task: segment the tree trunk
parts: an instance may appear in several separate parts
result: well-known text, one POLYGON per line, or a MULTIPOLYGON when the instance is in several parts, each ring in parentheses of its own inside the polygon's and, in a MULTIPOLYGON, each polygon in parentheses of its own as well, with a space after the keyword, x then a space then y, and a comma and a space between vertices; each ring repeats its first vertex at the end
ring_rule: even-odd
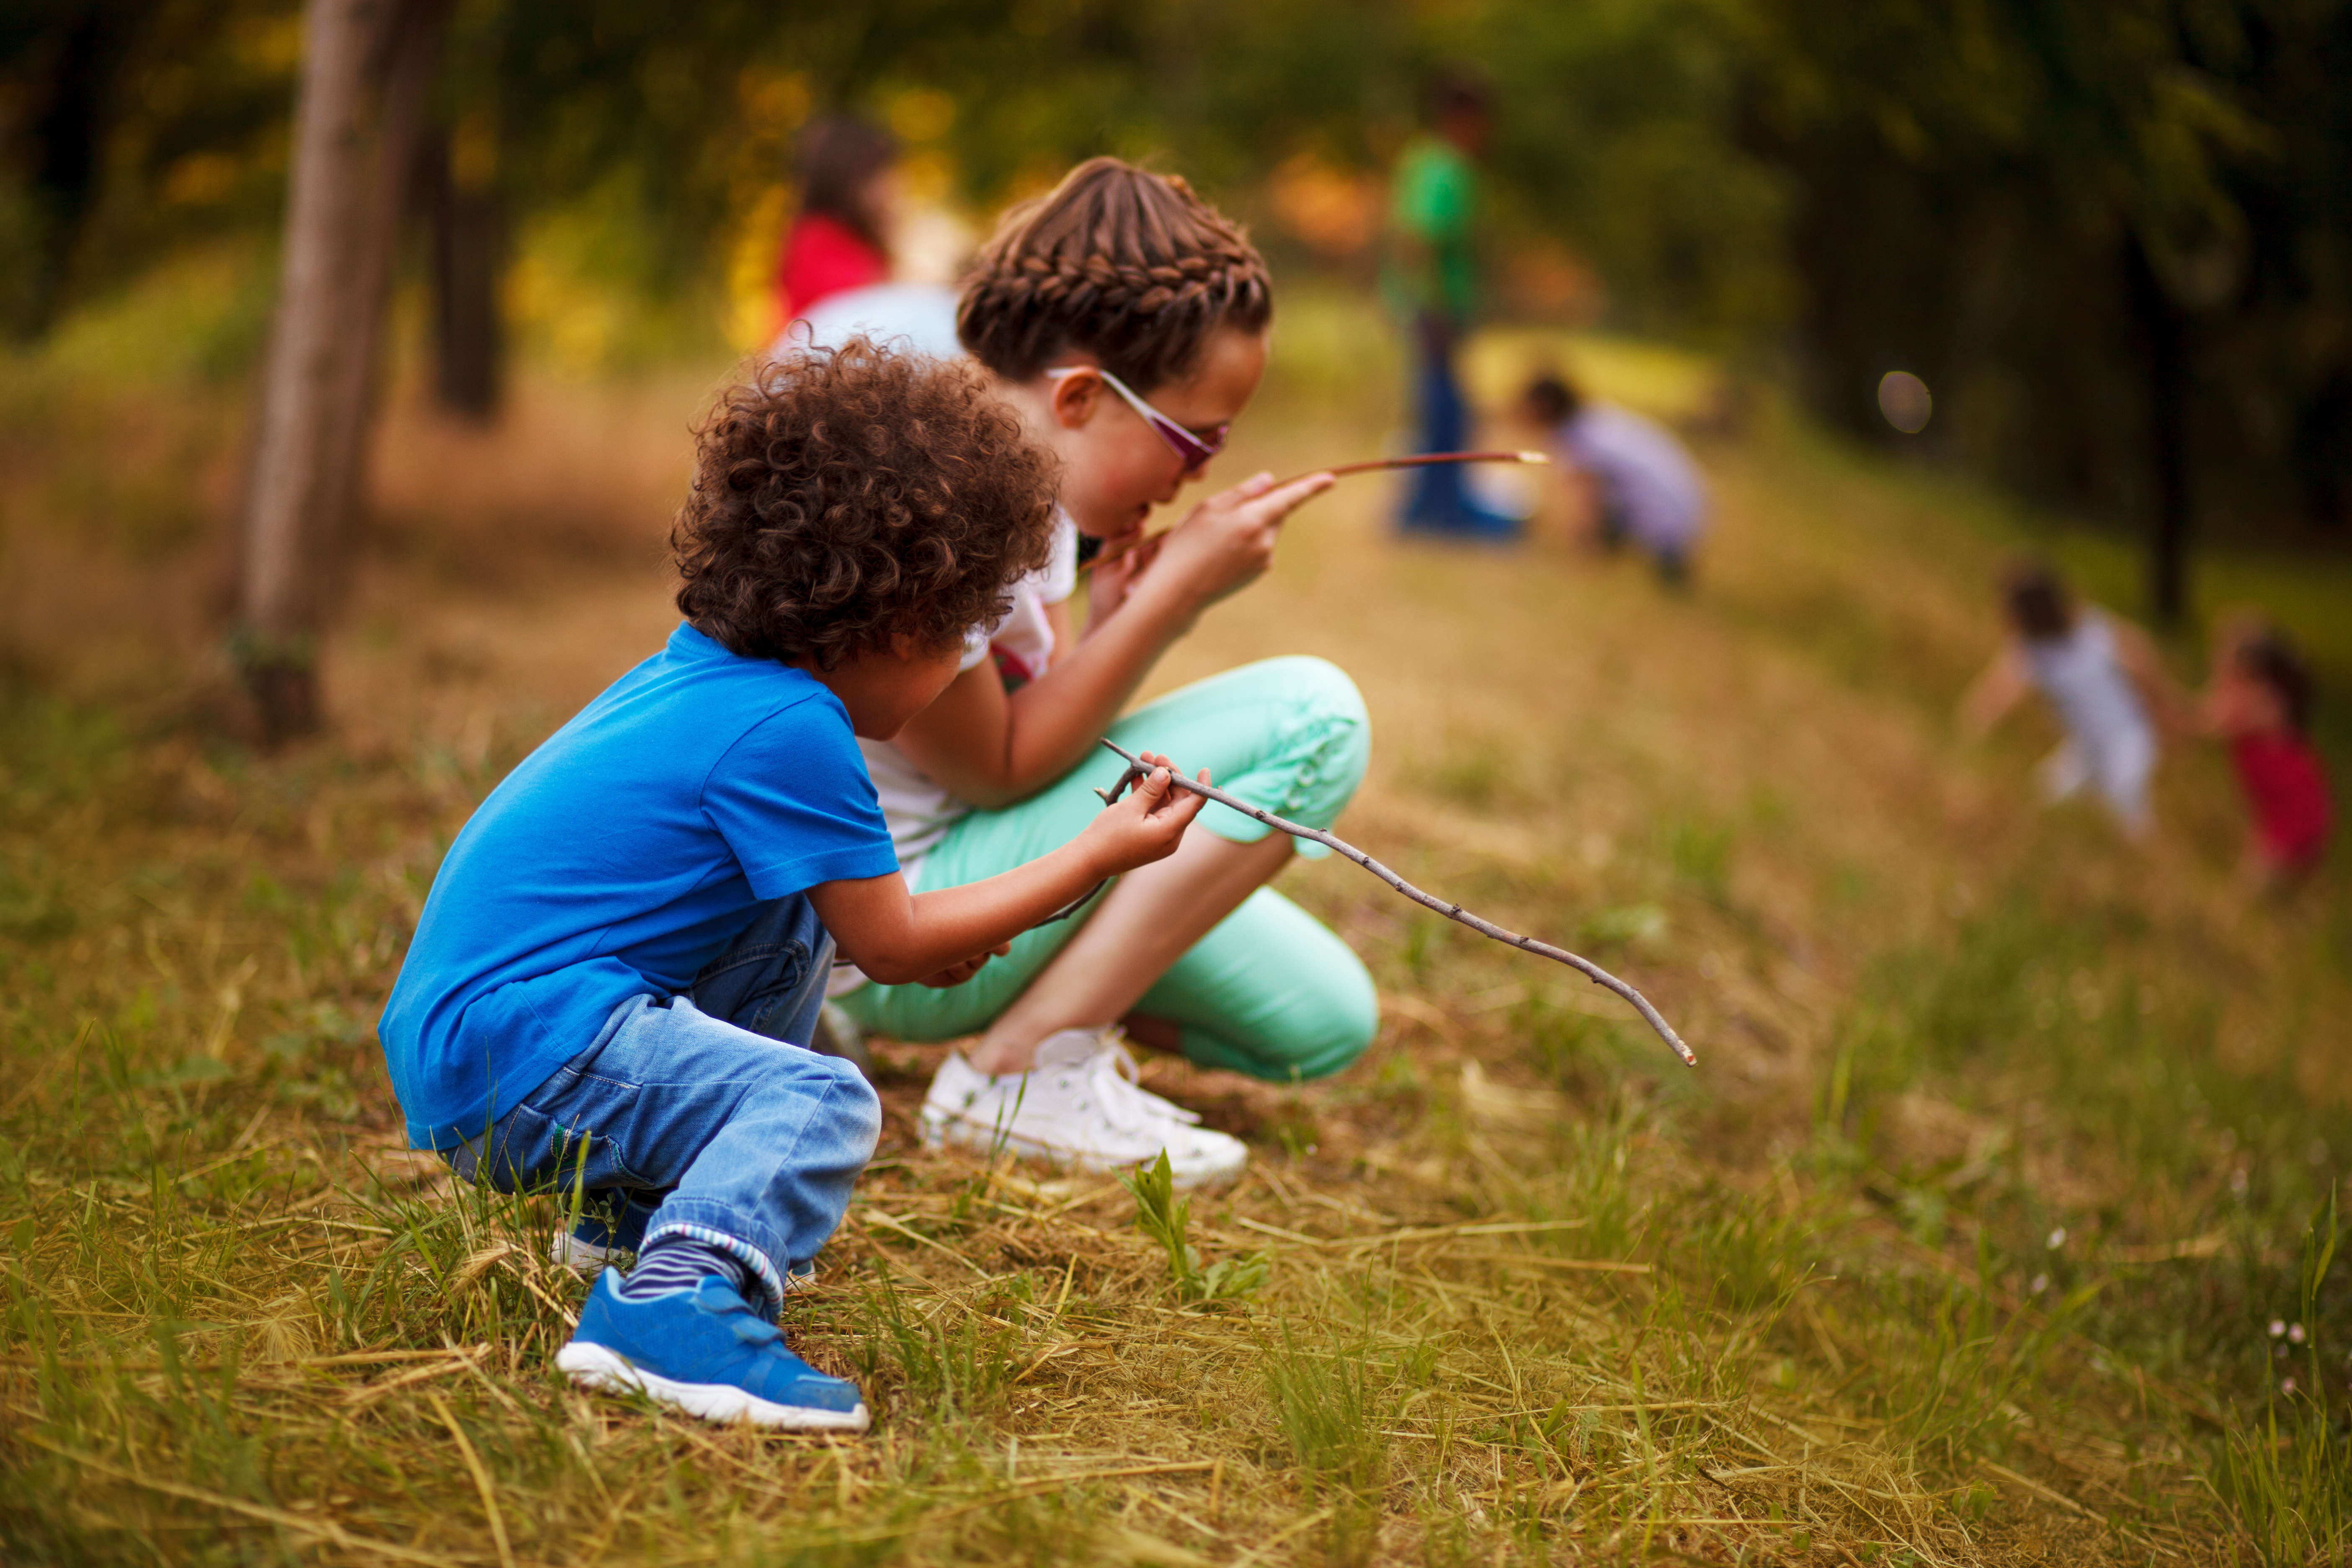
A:
POLYGON ((2151 618, 2161 626, 2179 626, 2187 613, 2190 504, 2187 464, 2187 323, 2184 312, 2167 292, 2140 241, 2135 237, 2126 239, 2127 283, 2144 351, 2147 382, 2147 433, 2155 508, 2148 560, 2148 593, 2151 618))
POLYGON ((483 424, 495 418, 502 393, 503 338, 498 289, 504 262, 504 215, 495 184, 473 180, 456 164, 446 134, 436 132, 425 149, 421 168, 431 217, 437 399, 446 412, 483 424))
POLYGON ((316 525, 324 595, 334 597, 365 493, 369 441, 380 378, 385 306, 392 270, 413 194, 443 9, 440 0, 401 0, 383 44, 381 100, 367 207, 358 238, 347 339, 334 386, 328 471, 332 485, 316 525))
POLYGON ((262 394, 254 463, 246 505, 236 658, 269 743, 310 732, 319 726, 318 646, 336 552, 358 494, 385 285, 441 9, 436 0, 309 0, 279 295, 262 394))

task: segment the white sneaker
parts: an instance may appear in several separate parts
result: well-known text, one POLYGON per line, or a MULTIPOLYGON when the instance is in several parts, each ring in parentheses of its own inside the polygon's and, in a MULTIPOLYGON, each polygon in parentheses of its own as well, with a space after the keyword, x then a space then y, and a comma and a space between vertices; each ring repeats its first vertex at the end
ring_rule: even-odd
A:
POLYGON ((1245 1166, 1249 1151, 1238 1139, 1199 1126, 1199 1115, 1139 1088, 1134 1061, 1111 1028, 1063 1030, 1041 1043, 1031 1072, 996 1077, 983 1076, 955 1053, 940 1068, 919 1116, 921 1137, 929 1147, 950 1142, 985 1152, 1000 1147, 1092 1171, 1110 1171, 1150 1163, 1165 1150, 1178 1187, 1228 1181, 1245 1166))
POLYGON ((616 1249, 584 1240, 567 1231, 559 1231, 550 1243, 549 1256, 551 1262, 593 1279, 606 1267, 616 1264, 622 1254, 616 1249))

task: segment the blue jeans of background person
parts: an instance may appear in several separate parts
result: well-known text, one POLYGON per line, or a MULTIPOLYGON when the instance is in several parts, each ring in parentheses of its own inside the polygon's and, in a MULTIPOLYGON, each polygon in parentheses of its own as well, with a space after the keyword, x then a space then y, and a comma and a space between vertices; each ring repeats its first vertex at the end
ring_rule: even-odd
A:
POLYGON ((481 1137, 446 1152, 460 1177, 512 1190, 584 1187, 587 1211, 604 1221, 605 1244, 634 1251, 666 1236, 683 1235, 720 1247, 742 1259, 767 1290, 772 1311, 839 1224, 856 1178, 873 1153, 880 1126, 879 1100, 851 1064, 807 1050, 829 972, 833 945, 804 894, 763 905, 743 933, 678 996, 634 996, 614 1009, 595 1039, 481 1137))
MULTIPOLYGON (((1455 451, 1465 447, 1469 435, 1470 413, 1453 364, 1456 332, 1444 323, 1424 318, 1413 333, 1417 357, 1415 403, 1419 425, 1416 453, 1455 451)), ((1479 505, 1467 491, 1465 467, 1439 465, 1414 469, 1402 521, 1406 531, 1508 538, 1519 531, 1517 521, 1479 505)))

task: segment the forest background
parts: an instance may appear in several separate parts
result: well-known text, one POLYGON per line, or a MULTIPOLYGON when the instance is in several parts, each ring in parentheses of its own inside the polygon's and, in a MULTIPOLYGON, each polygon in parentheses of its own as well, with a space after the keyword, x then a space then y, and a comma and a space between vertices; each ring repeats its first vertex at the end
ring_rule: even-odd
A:
MULTIPOLYGON (((675 16, 614 0, 480 0, 442 20, 423 179, 457 331, 486 353, 485 298, 575 361, 624 361, 681 331, 756 341, 755 297, 789 198, 782 181, 793 129, 820 108, 855 107, 886 120, 914 149, 917 193, 988 212, 1098 150, 1171 160, 1305 262, 1363 278, 1378 247, 1382 170, 1411 131, 1426 73, 1447 61, 1484 69, 1501 102, 1490 220, 1506 313, 1598 321, 1725 348, 1796 384, 1826 417, 1860 436, 1885 437, 1872 393, 1887 368, 1921 374, 1948 410, 1920 443, 2033 496, 2148 535, 2153 609, 2178 616, 2188 531, 2300 543, 2352 531, 2352 18, 2329 0, 1893 0, 1834 12, 1774 0, 1412 4, 897 0, 807 10, 719 0, 675 16)), ((179 249, 228 234, 271 235, 281 215, 299 12, 288 0, 59 0, 14 6, 0 26, 0 322, 21 338, 179 249)), ((230 356, 255 354, 265 318, 257 303, 230 356)), ((457 398, 488 396, 480 369, 457 398)))
POLYGON ((2220 758, 2175 744, 2145 856, 2084 812, 2038 812, 2024 783, 2045 727, 1962 746, 1949 708, 1993 644, 1992 574, 2021 549, 2053 555, 2096 600, 2159 623, 2174 673, 2194 678, 2210 611, 2251 602, 2308 645, 2320 672, 2319 740, 2352 777, 2352 3, 1595 0, 1590 4, 871 4, 857 7, 399 0, 433 24, 415 165, 403 173, 371 481, 337 551, 324 733, 268 748, 230 678, 238 545, 276 292, 304 20, 292 2, 118 0, 0 11, 0 1553, 26 1561, 1359 1561, 2309 1562, 2352 1546, 2351 1315, 2329 1199, 2346 1157, 2352 886, 2341 854, 2294 898, 2256 901, 2231 878, 2244 825, 2220 758), (883 1425, 854 1449, 712 1433, 567 1391, 546 1369, 582 1286, 544 1261, 553 1211, 461 1194, 400 1142, 371 1028, 448 837, 506 769, 669 625, 660 538, 701 400, 763 336, 794 131, 832 108, 873 114, 905 141, 911 196, 975 222, 1100 150, 1180 170, 1255 226, 1283 289, 1273 369, 1230 461, 1287 472, 1374 449, 1403 422, 1402 347, 1374 298, 1387 170, 1432 68, 1470 64, 1497 89, 1487 234, 1495 307, 1469 369, 1489 409, 1546 362, 1682 428, 1716 487, 1719 522, 1688 600, 1566 549, 1556 515, 1517 553, 1453 556, 1397 544, 1370 484, 1301 519, 1264 584, 1212 613, 1154 688, 1272 653, 1323 652, 1363 685, 1379 735, 1373 775, 1342 826, 1423 885, 1604 959, 1654 995, 1703 1054, 1686 1074, 1604 1006, 1332 863, 1285 879, 1373 966, 1386 1022, 1366 1062, 1334 1082, 1279 1092, 1155 1063, 1153 1081, 1252 1141, 1255 1174, 1192 1217, 1211 1265, 1263 1251, 1269 1271, 1245 1304, 1198 1299, 1123 1192, 922 1152, 907 1120, 938 1052, 884 1043, 887 1144, 793 1330, 814 1360, 864 1380, 883 1425), (1925 433, 1891 431, 1872 395, 1895 367, 1935 389, 1925 433))

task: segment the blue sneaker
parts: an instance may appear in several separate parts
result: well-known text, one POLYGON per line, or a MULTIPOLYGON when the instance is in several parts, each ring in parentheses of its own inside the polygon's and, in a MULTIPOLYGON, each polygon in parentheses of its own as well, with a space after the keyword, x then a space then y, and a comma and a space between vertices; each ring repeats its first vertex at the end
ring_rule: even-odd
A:
POLYGON ((644 1301, 621 1298, 619 1272, 607 1269, 591 1293, 572 1340, 557 1354, 556 1364, 583 1387, 635 1392, 707 1420, 806 1430, 863 1432, 870 1424, 869 1413, 855 1384, 819 1373, 785 1348, 781 1330, 761 1319, 731 1287, 713 1275, 690 1290, 680 1289, 644 1301))

